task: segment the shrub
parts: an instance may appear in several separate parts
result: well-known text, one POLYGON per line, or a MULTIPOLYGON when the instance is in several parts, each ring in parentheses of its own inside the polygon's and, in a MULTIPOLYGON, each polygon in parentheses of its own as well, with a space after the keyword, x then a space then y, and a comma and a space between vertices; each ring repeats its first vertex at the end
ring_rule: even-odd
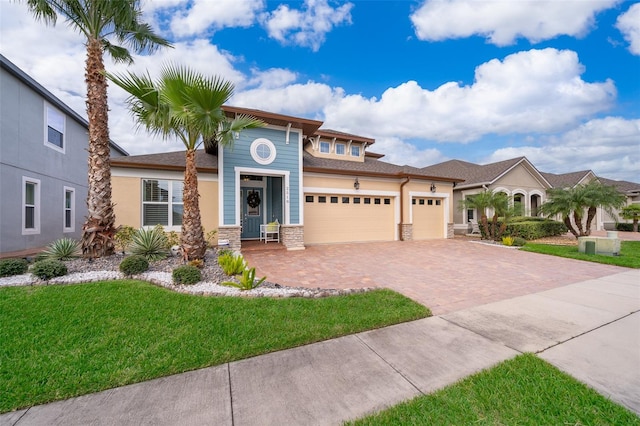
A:
POLYGON ((231 254, 224 254, 218 258, 218 262, 221 267, 226 275, 231 276, 241 274, 245 270, 246 266, 244 259, 241 255, 235 256, 231 254))
POLYGON ((266 280, 266 276, 257 281, 255 279, 255 267, 248 270, 243 270, 241 278, 238 278, 239 283, 231 282, 224 282, 221 284, 228 286, 236 287, 243 291, 247 290, 251 290, 256 288, 266 280))
POLYGON ((118 230, 114 236, 114 238, 116 245, 121 251, 124 254, 127 248, 128 248, 132 241, 133 236, 136 232, 135 228, 131 226, 125 225, 121 225, 118 230))
POLYGON ((513 243, 512 245, 517 247, 521 247, 525 245, 526 245, 527 242, 524 238, 520 237, 514 237, 513 239, 513 243))
POLYGON ((233 251, 225 248, 218 251, 218 257, 221 257, 227 255, 233 255, 233 251))
POLYGON ((633 232, 633 224, 631 223, 617 223, 616 226, 616 230, 618 231, 629 232, 633 232))
POLYGON ((28 262, 26 259, 14 258, 0 260, 0 277, 19 275, 26 273, 28 269, 28 262))
POLYGON ((167 256, 166 241, 166 237, 163 231, 159 230, 157 227, 152 229, 146 229, 142 228, 136 231, 132 238, 131 249, 131 253, 144 256, 147 260, 152 261, 163 259, 167 256))
POLYGON ((503 237, 502 238, 502 244, 506 246, 512 246, 514 242, 514 241, 513 237, 507 236, 503 237))
POLYGON ((526 240, 532 240, 552 236, 561 235, 567 232, 567 229, 564 223, 548 219, 532 218, 533 220, 514 222, 510 221, 507 226, 505 234, 515 237, 520 237, 526 240))
POLYGON ((52 278, 62 276, 67 274, 67 268, 65 264, 59 260, 55 259, 46 259, 35 262, 31 270, 32 274, 43 280, 48 280, 52 278))
POLYGON ((199 269, 202 269, 204 266, 204 261, 201 259, 195 259, 188 262, 188 265, 193 266, 199 269))
POLYGON ((202 277, 201 272, 197 267, 190 265, 184 265, 174 269, 172 274, 173 280, 175 284, 180 284, 191 285, 201 281, 202 277))
POLYGON ((126 257, 120 264, 118 269, 126 275, 133 275, 142 273, 148 270, 149 266, 149 262, 144 256, 140 255, 134 255, 126 257))
POLYGON ((62 238, 53 242, 46 248, 42 254, 44 258, 62 260, 69 260, 80 256, 80 247, 79 243, 75 240, 68 238, 62 238))
POLYGON ((165 233, 165 234, 167 242, 166 248, 170 248, 177 245, 179 246, 180 244, 180 237, 178 233, 174 231, 169 231, 171 232, 165 233))
POLYGON ((205 238, 207 245, 209 248, 213 248, 214 247, 214 243, 215 235, 217 234, 217 230, 215 229, 205 233, 205 238))

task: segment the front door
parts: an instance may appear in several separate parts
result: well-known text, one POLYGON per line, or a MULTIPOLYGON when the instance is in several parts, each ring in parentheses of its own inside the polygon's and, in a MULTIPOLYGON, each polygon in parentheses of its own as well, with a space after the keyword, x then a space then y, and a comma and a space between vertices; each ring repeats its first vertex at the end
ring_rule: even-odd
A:
POLYGON ((242 201, 242 228, 241 239, 258 239, 260 236, 260 226, 263 222, 263 211, 264 207, 263 188, 242 188, 240 194, 242 201))

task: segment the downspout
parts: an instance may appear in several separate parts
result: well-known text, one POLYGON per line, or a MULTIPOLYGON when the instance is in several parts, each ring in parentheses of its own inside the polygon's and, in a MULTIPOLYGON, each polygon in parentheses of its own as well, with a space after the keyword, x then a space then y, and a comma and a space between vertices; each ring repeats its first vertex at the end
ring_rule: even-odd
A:
POLYGON ((402 226, 404 223, 404 196, 403 189, 406 184, 410 182, 411 178, 410 176, 406 176, 406 180, 400 185, 400 216, 401 222, 400 224, 401 228, 399 233, 400 239, 400 241, 404 241, 403 236, 402 230, 402 226))

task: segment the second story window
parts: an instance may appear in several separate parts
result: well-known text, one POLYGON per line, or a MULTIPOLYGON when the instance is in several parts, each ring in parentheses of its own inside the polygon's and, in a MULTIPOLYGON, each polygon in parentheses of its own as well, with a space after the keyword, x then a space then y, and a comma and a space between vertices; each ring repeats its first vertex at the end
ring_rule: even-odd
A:
POLYGON ((346 145, 344 144, 339 143, 335 145, 336 154, 339 155, 345 155, 346 151, 346 145))
POLYGON ((360 156, 360 146, 358 145, 352 145, 351 148, 351 156, 358 157, 360 156))
POLYGON ((329 142, 320 142, 320 152, 323 153, 329 153, 330 151, 330 146, 329 142))
POLYGON ((60 151, 64 152, 65 146, 65 116, 58 110, 49 105, 45 105, 46 115, 45 142, 45 145, 60 151))

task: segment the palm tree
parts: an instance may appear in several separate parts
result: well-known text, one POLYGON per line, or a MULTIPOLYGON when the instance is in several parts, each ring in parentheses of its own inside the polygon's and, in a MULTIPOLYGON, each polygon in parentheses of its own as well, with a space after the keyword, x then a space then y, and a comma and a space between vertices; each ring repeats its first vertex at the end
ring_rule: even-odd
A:
POLYGON ((507 195, 501 192, 494 192, 486 190, 483 192, 469 196, 460 202, 460 209, 476 209, 480 215, 480 222, 484 231, 483 238, 495 239, 500 233, 497 227, 498 217, 506 213, 508 206, 508 200, 507 195), (491 224, 490 228, 487 213, 487 209, 493 209, 494 213, 491 224))
POLYGON ((560 215, 564 224, 571 233, 577 238, 581 235, 579 233, 573 225, 571 221, 571 215, 576 206, 572 189, 556 188, 552 188, 546 191, 548 199, 540 206, 539 210, 540 214, 551 217, 560 215))
POLYGON ((208 77, 182 66, 167 65, 161 68, 160 77, 154 82, 149 74, 137 75, 130 73, 118 75, 106 74, 109 79, 130 94, 127 102, 132 113, 137 122, 153 134, 157 134, 167 138, 176 137, 182 141, 186 149, 186 161, 184 177, 183 203, 184 208, 181 237, 181 244, 184 255, 189 260, 202 259, 206 251, 206 244, 203 233, 198 199, 197 174, 195 159, 196 149, 203 144, 208 148, 215 146, 233 146, 234 134, 244 129, 260 127, 265 123, 250 116, 240 115, 232 120, 227 118, 221 107, 231 98, 234 89, 233 84, 218 77, 208 77))
POLYGON ((625 219, 629 219, 633 221, 633 232, 638 232, 638 224, 640 217, 640 204, 636 203, 627 206, 622 209, 622 215, 625 219))
POLYGON ((605 210, 612 217, 616 217, 614 210, 623 207, 627 198, 622 194, 613 186, 604 185, 597 180, 593 180, 579 189, 585 194, 587 213, 585 236, 589 236, 591 232, 591 224, 596 215, 597 209, 599 207, 605 210))
POLYGON ((171 46, 168 41, 156 35, 148 24, 141 22, 140 0, 113 0, 105 1, 83 0, 27 0, 28 7, 37 19, 49 24, 55 25, 59 14, 69 25, 85 36, 87 55, 85 66, 85 80, 87 87, 87 112, 89 128, 88 161, 89 165, 87 205, 89 214, 83 227, 82 244, 83 255, 91 258, 109 255, 114 252, 115 218, 111 194, 110 145, 108 122, 107 85, 103 55, 106 51, 116 62, 132 63, 132 56, 124 45, 130 47, 136 52, 151 52, 162 46, 171 46), (112 39, 116 40, 118 44, 112 44, 112 39))

